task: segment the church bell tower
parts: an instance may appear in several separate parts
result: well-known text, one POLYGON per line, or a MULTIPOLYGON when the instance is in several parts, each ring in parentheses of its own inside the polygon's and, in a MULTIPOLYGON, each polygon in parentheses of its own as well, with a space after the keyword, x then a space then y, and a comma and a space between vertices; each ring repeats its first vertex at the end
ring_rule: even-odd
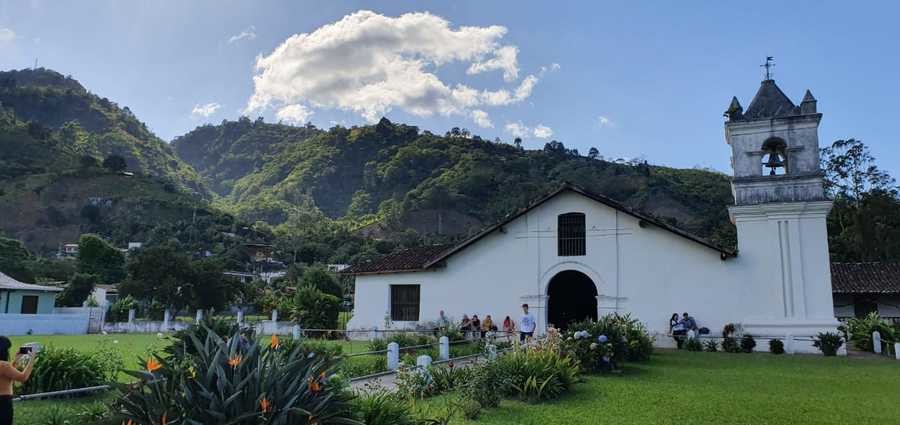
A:
POLYGON ((808 89, 799 105, 795 105, 770 78, 767 61, 767 75, 745 112, 735 96, 726 111, 725 137, 732 150, 732 186, 735 202, 728 210, 737 228, 739 261, 736 270, 745 276, 741 296, 748 305, 748 313, 742 323, 744 331, 756 335, 764 335, 807 337, 822 331, 833 331, 838 324, 834 317, 826 219, 832 204, 825 196, 823 184, 824 175, 819 162, 818 127, 822 117, 817 111, 816 100, 808 89))

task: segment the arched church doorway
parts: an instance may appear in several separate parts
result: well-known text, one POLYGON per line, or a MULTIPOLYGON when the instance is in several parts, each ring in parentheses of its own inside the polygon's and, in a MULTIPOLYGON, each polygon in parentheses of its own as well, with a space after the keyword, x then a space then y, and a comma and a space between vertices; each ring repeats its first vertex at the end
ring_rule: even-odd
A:
POLYGON ((593 281, 586 274, 573 270, 566 270, 557 274, 550 280, 547 291, 548 299, 547 322, 561 329, 566 329, 570 323, 590 319, 597 320, 597 289, 593 281))

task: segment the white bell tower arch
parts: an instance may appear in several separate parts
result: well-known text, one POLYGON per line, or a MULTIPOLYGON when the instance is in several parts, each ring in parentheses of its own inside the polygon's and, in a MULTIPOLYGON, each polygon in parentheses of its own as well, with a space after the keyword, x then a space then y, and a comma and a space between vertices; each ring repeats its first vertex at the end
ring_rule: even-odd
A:
POLYGON ((816 100, 808 90, 799 106, 794 104, 771 79, 766 78, 745 112, 735 97, 726 112, 725 137, 732 150, 734 206, 729 207, 730 216, 737 229, 739 257, 747 276, 744 293, 748 302, 756 303, 742 323, 745 332, 765 336, 775 335, 812 336, 821 331, 834 331, 838 323, 834 317, 826 219, 833 203, 826 198, 823 186, 825 176, 819 165, 818 127, 822 116, 816 109, 816 100))

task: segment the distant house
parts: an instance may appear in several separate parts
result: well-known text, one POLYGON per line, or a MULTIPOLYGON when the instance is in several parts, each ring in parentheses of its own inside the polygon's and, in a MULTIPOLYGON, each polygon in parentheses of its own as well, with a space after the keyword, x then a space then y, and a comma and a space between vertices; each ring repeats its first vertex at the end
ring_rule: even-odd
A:
POLYGON ((252 261, 257 262, 267 262, 273 260, 273 254, 274 250, 273 246, 266 244, 260 244, 248 243, 243 245, 247 253, 250 257, 252 261))
POLYGON ((226 271, 222 274, 228 277, 233 278, 237 280, 241 283, 249 283, 253 281, 256 277, 256 275, 252 273, 236 271, 226 271))
POLYGON ((128 242, 127 249, 129 251, 142 248, 142 242, 128 242))
POLYGON ((76 257, 78 253, 79 249, 79 245, 76 243, 72 243, 68 244, 64 244, 62 248, 61 257, 76 257))
POLYGON ((872 312, 877 312, 881 317, 900 325, 900 262, 867 262, 865 263, 831 263, 831 270, 835 316, 842 320, 857 317, 863 317, 872 312))
POLYGON ((60 292, 64 289, 57 287, 29 284, 18 281, 0 272, 0 313, 7 314, 50 314, 54 313, 56 293, 60 292))

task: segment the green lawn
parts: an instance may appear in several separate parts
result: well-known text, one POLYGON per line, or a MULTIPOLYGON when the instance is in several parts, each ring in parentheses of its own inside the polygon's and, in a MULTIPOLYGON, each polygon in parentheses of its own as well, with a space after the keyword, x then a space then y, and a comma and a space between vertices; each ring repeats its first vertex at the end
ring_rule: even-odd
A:
MULTIPOLYGON (((701 353, 662 351, 646 363, 629 365, 621 376, 589 377, 571 393, 554 402, 532 405, 516 401, 504 401, 499 408, 486 410, 477 422, 457 421, 453 423, 546 425, 613 424, 805 424, 900 423, 900 361, 873 359, 826 358, 817 356, 776 356, 764 353, 751 354, 701 353)), ((443 396, 419 404, 425 411, 443 408, 449 397, 443 396)))
POLYGON ((125 368, 132 369, 140 368, 141 359, 146 359, 150 352, 164 348, 168 343, 168 339, 160 338, 155 334, 112 334, 106 335, 93 334, 89 335, 49 335, 27 336, 14 336, 10 338, 14 348, 28 342, 37 342, 47 347, 52 346, 62 348, 71 348, 85 352, 91 352, 105 346, 111 347, 120 354, 125 368))

